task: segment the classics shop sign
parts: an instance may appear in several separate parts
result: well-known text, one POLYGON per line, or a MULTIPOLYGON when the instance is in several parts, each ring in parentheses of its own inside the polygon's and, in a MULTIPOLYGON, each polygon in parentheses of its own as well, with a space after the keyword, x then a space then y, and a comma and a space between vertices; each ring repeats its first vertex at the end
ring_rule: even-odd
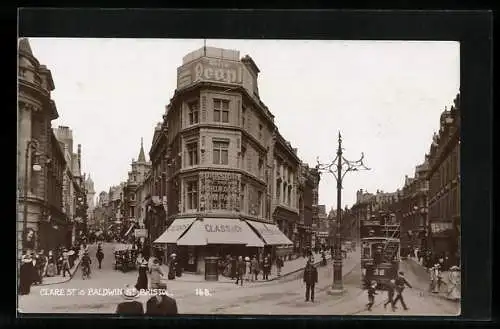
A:
POLYGON ((243 81, 243 73, 244 75, 243 66, 241 63, 225 61, 221 60, 208 60, 204 59, 194 64, 193 72, 192 73, 194 77, 194 81, 213 81, 229 83, 241 84, 243 81))

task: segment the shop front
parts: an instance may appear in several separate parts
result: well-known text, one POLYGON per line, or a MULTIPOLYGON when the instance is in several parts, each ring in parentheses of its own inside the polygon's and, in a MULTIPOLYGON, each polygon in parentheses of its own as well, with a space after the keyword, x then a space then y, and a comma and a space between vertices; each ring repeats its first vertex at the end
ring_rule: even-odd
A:
POLYGON ((326 249, 329 243, 329 237, 330 235, 328 231, 318 231, 316 234, 316 248, 319 248, 326 249))
POLYGON ((177 241, 177 246, 184 264, 194 272, 199 273, 204 273, 205 267, 205 257, 218 257, 223 258, 227 255, 240 256, 249 256, 258 252, 258 248, 264 247, 264 243, 255 232, 254 233, 247 223, 236 218, 198 218, 192 224, 177 241))
POLYGON ((162 245, 164 252, 164 258, 167 262, 170 258, 169 256, 174 253, 176 254, 181 266, 186 271, 191 272, 195 272, 194 268, 197 260, 197 254, 195 248, 190 248, 186 250, 188 248, 178 248, 177 241, 190 227, 197 218, 177 218, 172 223, 153 243, 155 245, 162 245))
POLYGON ((260 249, 264 248, 264 243, 258 235, 251 229, 247 223, 236 218, 177 218, 167 229, 154 243, 167 245, 167 255, 175 253, 180 264, 184 271, 204 274, 205 267, 205 257, 218 257, 223 258, 228 255, 237 256, 246 256, 257 255, 260 249))
POLYGON ((451 222, 433 222, 430 224, 431 228, 432 253, 437 254, 455 254, 458 246, 458 240, 455 231, 451 222))
POLYGON ((272 224, 254 221, 250 220, 245 220, 259 235, 263 239, 265 243, 264 252, 265 255, 270 254, 273 260, 277 255, 277 247, 287 247, 281 249, 282 256, 289 258, 293 252, 293 243, 276 225, 272 224))
MULTIPOLYGON (((299 214, 282 206, 277 206, 273 213, 273 220, 277 225, 278 230, 290 240, 298 239, 299 235, 294 233, 294 229, 299 221, 299 214)), ((292 246, 296 244, 292 242, 292 246)))

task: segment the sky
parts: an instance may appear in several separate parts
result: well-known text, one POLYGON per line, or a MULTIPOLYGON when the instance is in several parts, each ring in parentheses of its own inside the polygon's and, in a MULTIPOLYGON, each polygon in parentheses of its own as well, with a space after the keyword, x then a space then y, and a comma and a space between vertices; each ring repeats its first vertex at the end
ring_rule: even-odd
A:
MULTIPOLYGON (((335 158, 338 131, 342 133, 344 156, 349 160, 358 160, 363 151, 369 171, 349 172, 343 180, 342 207, 355 204, 357 190, 393 192, 404 185, 405 175, 412 177, 416 166, 424 161, 424 156, 429 150, 433 134, 439 129, 439 118, 445 106, 450 107, 459 89, 459 42, 454 42, 260 40, 236 40, 208 39, 207 46, 239 50, 241 58, 247 54, 251 56, 261 71, 258 79, 260 98, 273 114, 280 133, 296 147, 300 158, 311 166, 316 166, 318 156, 321 163, 331 162, 335 158)), ((132 159, 137 159, 142 137, 147 158, 156 124, 161 121, 166 107, 175 92, 177 80, 177 67, 181 66, 183 56, 204 46, 202 39, 91 39, 29 38, 34 56, 51 70, 56 89, 52 92, 60 117, 52 122, 53 128, 61 125, 68 126, 73 130, 74 144, 82 143, 82 170, 92 176, 97 194, 126 179, 132 159)), ((326 205, 327 210, 336 206, 336 183, 332 174, 322 174, 319 188, 319 203, 326 205)))

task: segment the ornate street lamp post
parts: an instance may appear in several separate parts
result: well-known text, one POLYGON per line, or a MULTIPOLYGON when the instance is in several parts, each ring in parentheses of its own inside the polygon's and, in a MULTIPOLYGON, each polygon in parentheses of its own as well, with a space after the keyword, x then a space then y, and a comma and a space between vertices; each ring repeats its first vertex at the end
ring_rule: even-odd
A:
POLYGON ((331 292, 343 292, 342 269, 341 238, 341 214, 342 210, 341 203, 341 192, 343 179, 346 173, 355 171, 366 170, 371 170, 363 164, 364 155, 362 152, 360 160, 354 161, 350 161, 343 157, 342 140, 340 132, 338 133, 338 146, 336 158, 329 164, 322 164, 317 160, 318 163, 316 167, 319 172, 324 172, 332 174, 336 180, 337 184, 337 201, 336 228, 334 246, 333 280, 331 292))

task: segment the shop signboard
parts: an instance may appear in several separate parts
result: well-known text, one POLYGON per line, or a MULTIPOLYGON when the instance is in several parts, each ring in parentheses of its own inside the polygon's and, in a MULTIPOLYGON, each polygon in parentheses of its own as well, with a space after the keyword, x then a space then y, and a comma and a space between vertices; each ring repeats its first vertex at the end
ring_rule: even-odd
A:
POLYGON ((254 91, 254 79, 244 64, 239 61, 207 57, 201 57, 178 68, 177 85, 177 90, 188 86, 194 83, 203 81, 210 82, 216 82, 229 84, 240 85, 247 89, 250 95, 253 95, 254 91))
POLYGON ((433 222, 435 223, 431 223, 431 232, 435 234, 442 233, 448 230, 452 230, 453 228, 453 226, 451 222, 433 222))
POLYGON ((244 65, 240 62, 213 58, 203 57, 199 59, 186 64, 178 68, 178 88, 182 88, 195 82, 202 81, 220 82, 243 85, 243 77, 244 65))
POLYGON ((291 246, 280 246, 276 248, 276 256, 278 257, 282 257, 292 253, 293 251, 293 247, 291 246))
POLYGON ((145 229, 135 229, 134 232, 135 237, 138 238, 143 238, 147 237, 147 230, 145 229))
POLYGON ((204 225, 206 232, 212 233, 219 232, 238 233, 243 231, 242 227, 239 225, 235 224, 231 225, 215 224, 206 224, 204 225))

